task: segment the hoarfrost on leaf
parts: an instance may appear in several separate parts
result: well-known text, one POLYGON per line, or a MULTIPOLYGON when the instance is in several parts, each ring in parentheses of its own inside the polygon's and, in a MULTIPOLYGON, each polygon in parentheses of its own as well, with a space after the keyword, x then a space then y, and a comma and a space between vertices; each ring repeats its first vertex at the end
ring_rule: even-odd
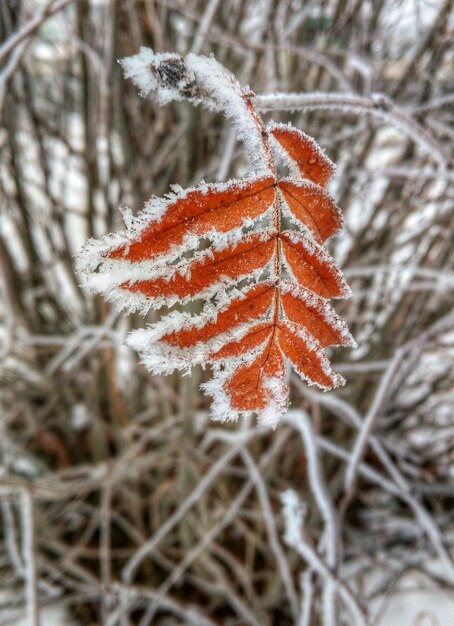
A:
POLYGON ((151 198, 135 218, 127 209, 123 213, 127 231, 88 241, 76 262, 85 286, 126 310, 143 312, 164 307, 184 306, 195 300, 202 301, 201 312, 171 311, 149 327, 131 332, 127 343, 139 352, 145 366, 155 374, 168 374, 176 370, 187 372, 196 365, 211 365, 213 377, 201 386, 212 399, 212 416, 219 421, 236 420, 242 415, 257 414, 259 423, 273 429, 287 409, 289 392, 285 373, 289 362, 304 380, 325 390, 344 384, 344 379, 332 371, 323 349, 331 345, 352 346, 356 345, 346 326, 327 302, 329 298, 349 297, 350 291, 341 271, 322 244, 342 228, 342 215, 325 187, 336 169, 314 140, 290 125, 270 123, 266 128, 254 106, 254 93, 238 84, 234 76, 214 59, 190 54, 186 58, 170 53, 158 54, 144 47, 136 55, 120 61, 127 77, 131 78, 145 98, 152 93, 159 104, 185 99, 223 113, 232 122, 254 169, 247 177, 219 183, 202 182, 186 190, 175 184, 164 198, 151 198), (275 152, 281 153, 291 176, 281 177, 274 159, 275 152), (293 230, 281 230, 281 217, 289 217, 293 230))

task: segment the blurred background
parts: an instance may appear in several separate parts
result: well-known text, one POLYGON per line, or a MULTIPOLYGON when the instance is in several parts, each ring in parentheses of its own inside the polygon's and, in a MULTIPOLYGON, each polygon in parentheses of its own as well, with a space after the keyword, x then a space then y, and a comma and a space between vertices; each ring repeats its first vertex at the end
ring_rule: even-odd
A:
POLYGON ((336 626, 359 624, 382 626, 451 626, 454 622, 454 298, 454 159, 454 5, 447 0, 0 0, 0 614, 0 625, 56 626, 241 625, 266 626, 336 626), (117 59, 136 53, 141 45, 160 51, 212 54, 255 92, 264 118, 291 122, 315 138, 339 168, 330 188, 346 219, 345 230, 328 245, 351 283, 353 298, 336 304, 360 346, 355 350, 335 349, 329 356, 348 383, 337 392, 318 393, 292 377, 291 411, 274 433, 256 427, 255 422, 221 425, 209 421, 209 401, 198 389, 208 372, 162 378, 150 376, 123 342, 127 332, 155 319, 123 315, 80 288, 73 258, 87 238, 122 228, 121 206, 137 212, 151 195, 164 195, 171 184, 188 185, 243 176, 249 166, 229 124, 219 116, 183 102, 161 108, 139 97, 134 86, 123 78, 117 59), (290 510, 282 511, 281 495, 289 489, 302 505, 304 530, 290 510))

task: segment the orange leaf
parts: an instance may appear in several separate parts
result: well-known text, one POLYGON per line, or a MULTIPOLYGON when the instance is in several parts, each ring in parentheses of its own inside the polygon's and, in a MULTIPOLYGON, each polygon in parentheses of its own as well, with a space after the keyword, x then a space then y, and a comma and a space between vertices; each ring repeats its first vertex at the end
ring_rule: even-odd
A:
POLYGON ((208 300, 199 314, 175 311, 166 314, 150 328, 137 330, 130 338, 130 344, 140 351, 144 363, 153 373, 164 374, 198 365, 212 364, 214 376, 205 386, 220 419, 236 418, 241 411, 259 411, 265 424, 273 424, 288 405, 288 389, 285 379, 286 358, 304 379, 327 389, 342 384, 342 378, 332 372, 322 349, 331 345, 355 345, 346 327, 325 299, 349 296, 349 289, 341 272, 322 244, 342 227, 342 217, 332 198, 324 189, 334 172, 334 166, 314 140, 292 126, 272 123, 266 128, 254 106, 253 94, 241 87, 232 76, 214 61, 191 56, 186 59, 178 57, 178 74, 175 73, 175 55, 156 55, 149 51, 141 51, 133 64, 143 63, 143 72, 133 74, 139 86, 161 84, 159 76, 166 75, 166 97, 189 97, 226 111, 227 117, 234 119, 251 161, 260 173, 241 180, 199 185, 160 199, 152 199, 136 219, 129 218, 129 233, 102 237, 100 242, 89 241, 78 265, 88 275, 87 286, 129 309, 184 305, 193 300, 208 300), (291 177, 279 178, 273 158, 273 150, 280 147, 291 173, 291 177), (290 213, 295 230, 281 231, 282 209, 290 213), (182 76, 191 77, 184 92, 182 76), (211 73, 216 67, 216 81, 211 73))
POLYGON ((284 291, 281 295, 281 299, 284 311, 288 319, 292 322, 304 328, 319 342, 322 347, 326 347, 332 345, 345 345, 343 346, 355 345, 353 339, 348 331, 346 324, 342 321, 324 299, 320 298, 313 293, 309 292, 304 289, 290 285, 288 291, 284 291))
POLYGON ((349 289, 341 272, 323 248, 312 242, 302 235, 289 231, 283 231, 279 236, 282 242, 285 257, 293 274, 300 285, 325 298, 345 297, 349 295, 349 289))
POLYGON ((203 236, 211 232, 227 232, 236 227, 240 226, 248 219, 257 217, 266 211, 272 204, 275 198, 274 178, 270 176, 244 182, 231 180, 230 185, 222 184, 204 184, 167 203, 162 219, 152 221, 140 234, 138 238, 109 252, 107 258, 137 261, 149 259, 168 252, 173 246, 181 245, 187 235, 203 236))
POLYGON ((274 331, 270 330, 271 336, 263 351, 259 354, 251 364, 240 366, 224 384, 224 389, 230 398, 232 408, 238 411, 262 411, 274 400, 272 386, 269 382, 277 379, 282 384, 285 378, 285 365, 283 355, 277 342, 272 339, 274 331))
POLYGON ((278 331, 278 340, 280 347, 292 364, 295 369, 301 377, 326 389, 336 387, 342 384, 343 380, 340 376, 336 374, 330 369, 328 361, 322 352, 320 348, 310 347, 307 341, 300 336, 292 325, 284 322, 280 324, 278 331))
POLYGON ((260 284, 253 287, 243 295, 232 300, 227 309, 219 313, 214 321, 210 321, 201 327, 198 325, 193 325, 188 328, 183 328, 163 336, 161 341, 184 348, 192 346, 199 342, 207 342, 215 336, 223 333, 239 325, 252 320, 257 319, 268 311, 272 303, 274 291, 268 284, 260 284))
POLYGON ((279 181, 278 186, 282 194, 287 205, 294 216, 311 230, 316 240, 321 243, 336 233, 342 226, 342 218, 338 208, 329 194, 319 186, 309 182, 295 182, 290 179, 283 179, 279 181))
POLYGON ((250 351, 259 346, 269 337, 274 327, 272 323, 268 322, 253 325, 249 331, 240 339, 229 341, 220 349, 212 354, 211 357, 213 360, 224 359, 236 356, 239 356, 250 351))
POLYGON ((306 134, 291 126, 280 124, 276 124, 269 127, 270 131, 273 136, 279 143, 290 158, 297 166, 302 176, 321 186, 325 186, 335 172, 335 168, 333 164, 326 156, 314 140, 306 134))
POLYGON ((139 292, 150 298, 167 297, 176 297, 183 299, 190 296, 195 297, 213 284, 225 282, 229 279, 236 280, 243 276, 247 276, 253 271, 263 267, 270 261, 276 246, 276 234, 268 234, 265 238, 263 233, 254 233, 237 244, 205 256, 202 260, 197 260, 188 264, 184 274, 178 272, 174 274, 170 280, 165 277, 152 280, 141 280, 134 282, 123 283, 119 287, 132 292, 139 292))

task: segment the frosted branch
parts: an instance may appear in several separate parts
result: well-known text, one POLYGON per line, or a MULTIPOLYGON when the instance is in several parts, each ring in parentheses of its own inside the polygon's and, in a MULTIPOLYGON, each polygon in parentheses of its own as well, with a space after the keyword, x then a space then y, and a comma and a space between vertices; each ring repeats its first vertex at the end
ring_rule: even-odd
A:
POLYGON ((369 623, 361 606, 353 593, 344 582, 336 578, 327 565, 314 548, 313 548, 304 534, 304 510, 296 494, 293 490, 289 489, 282 494, 283 515, 285 522, 285 530, 284 539, 289 546, 295 549, 311 568, 319 574, 325 582, 333 586, 341 597, 353 618, 356 626, 363 626, 369 623))
POLYGON ((23 559, 25 568, 26 601, 28 621, 28 626, 40 626, 39 612, 39 607, 37 563, 37 557, 35 535, 35 525, 34 506, 32 494, 27 488, 21 491, 21 514, 23 549, 23 559))
POLYGON ((298 604, 296 594, 287 560, 280 544, 276 528, 273 512, 266 487, 260 472, 251 455, 247 450, 243 450, 242 455, 243 459, 247 467, 256 486, 271 547, 277 562, 281 576, 292 610, 295 621, 298 614, 298 604))
MULTIPOLYGON (((312 492, 315 498, 325 524, 324 542, 326 547, 326 562, 331 571, 335 572, 337 567, 338 537, 336 514, 332 502, 330 494, 327 488, 319 460, 318 447, 308 415, 303 411, 289 411, 284 420, 298 430, 302 437, 304 443, 306 455, 308 476, 312 492)), ((326 626, 333 626, 336 622, 336 589, 331 580, 326 578, 323 595, 323 607, 324 619, 326 626)))
POLYGON ((221 112, 232 121, 236 129, 238 138, 244 142, 248 156, 259 173, 268 172, 270 168, 270 154, 264 147, 261 124, 250 105, 250 101, 255 95, 247 89, 243 89, 233 75, 212 57, 205 57, 190 53, 185 58, 173 53, 155 53, 151 49, 142 47, 139 53, 120 61, 127 78, 131 78, 143 97, 153 94, 158 104, 163 105, 173 101, 188 100, 194 104, 200 104, 210 109, 221 112))
POLYGON ((155 535, 145 542, 129 560, 123 569, 122 577, 126 582, 130 582, 133 578, 134 574, 141 562, 145 559, 184 516, 190 509, 200 498, 226 466, 247 444, 248 440, 254 436, 254 433, 245 433, 244 437, 234 445, 216 462, 202 479, 193 491, 180 505, 177 509, 158 530, 155 535))
POLYGON ((426 152, 435 159, 444 169, 448 167, 449 159, 443 146, 421 125, 395 105, 388 97, 378 93, 369 98, 346 94, 316 93, 314 94, 272 94, 258 95, 255 102, 258 109, 262 111, 308 111, 312 110, 337 111, 347 115, 355 115, 363 113, 379 118, 394 126, 410 138, 426 152))

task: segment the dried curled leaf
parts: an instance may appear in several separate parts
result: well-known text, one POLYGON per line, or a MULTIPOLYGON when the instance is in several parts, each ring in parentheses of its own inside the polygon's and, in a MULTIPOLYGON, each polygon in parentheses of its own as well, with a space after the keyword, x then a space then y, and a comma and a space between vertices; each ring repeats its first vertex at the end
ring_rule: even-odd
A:
POLYGON ((265 128, 253 105, 253 94, 240 86, 229 73, 212 59, 190 55, 184 60, 176 55, 157 55, 144 49, 123 63, 127 71, 145 95, 155 89, 161 102, 185 98, 222 110, 234 121, 256 171, 245 179, 198 186, 149 201, 142 212, 130 222, 128 232, 88 241, 78 260, 80 271, 85 274, 87 286, 126 309, 143 311, 201 300, 203 305, 199 315, 177 310, 166 314, 151 327, 133 332, 127 342, 140 352, 144 363, 153 373, 164 374, 202 364, 211 364, 214 376, 203 387, 213 398, 212 408, 215 419, 236 419, 240 413, 257 412, 262 423, 274 425, 288 406, 287 360, 304 380, 327 390, 343 383, 343 379, 332 371, 323 349, 332 345, 351 346, 355 344, 346 326, 331 307, 327 299, 347 297, 350 291, 342 274, 322 244, 342 227, 342 216, 325 187, 335 168, 313 139, 289 125, 271 124, 265 128), (279 177, 272 153, 277 147, 282 153, 292 175, 279 177), (281 230, 281 217, 288 216, 293 227, 281 230))

